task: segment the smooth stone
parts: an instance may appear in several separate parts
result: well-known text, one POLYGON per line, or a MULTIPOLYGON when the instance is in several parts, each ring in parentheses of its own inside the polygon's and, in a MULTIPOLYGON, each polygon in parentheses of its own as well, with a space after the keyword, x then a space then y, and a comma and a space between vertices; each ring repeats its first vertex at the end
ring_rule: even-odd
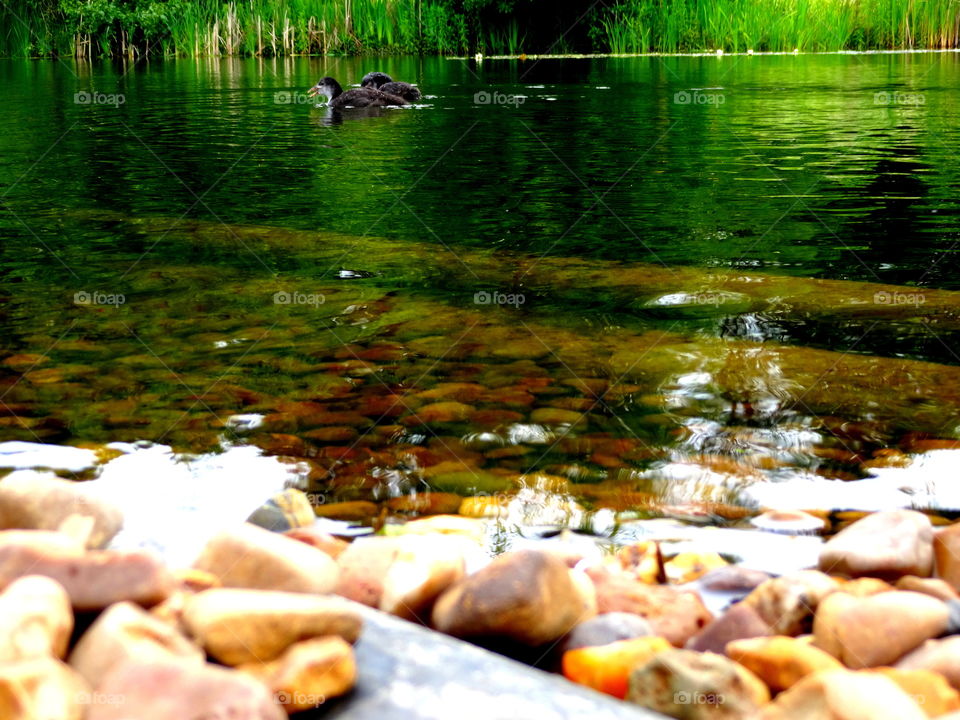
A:
POLYGON ((292 529, 310 527, 314 522, 316 517, 312 506, 305 493, 294 488, 288 488, 274 495, 258 508, 247 518, 247 522, 274 532, 284 532, 292 529))
POLYGON ((842 593, 836 593, 824 599, 819 605, 814 622, 814 644, 840 660, 848 667, 856 669, 890 664, 917 647, 926 640, 941 634, 947 627, 949 613, 946 604, 929 596, 905 591, 885 593, 859 598, 842 593))
POLYGON ((336 558, 339 571, 336 593, 353 601, 375 608, 379 607, 383 596, 385 580, 389 569, 400 553, 403 537, 370 536, 357 538, 336 558))
POLYGON ((66 480, 50 474, 31 472, 15 472, 0 481, 0 530, 14 528, 44 530, 56 530, 71 514, 94 518, 94 526, 87 545, 92 548, 103 548, 123 527, 123 516, 120 510, 108 502, 92 496, 82 489, 82 483, 66 480))
POLYGON ((757 720, 922 720, 927 717, 914 700, 889 678, 870 672, 851 672, 847 670, 821 671, 805 678, 786 691, 779 695, 756 716, 757 720))
POLYGON ((786 636, 773 636, 771 637, 758 637, 730 642, 726 647, 725 654, 733 660, 741 664, 760 678, 774 694, 784 691, 809 675, 824 670, 840 670, 844 667, 836 658, 802 640, 786 636))
POLYGON ((792 535, 801 534, 815 534, 823 531, 827 525, 823 519, 799 510, 768 510, 750 520, 751 525, 761 530, 792 535))
POLYGON ((870 576, 893 580, 905 575, 928 577, 932 574, 934 558, 932 525, 927 515, 911 510, 894 510, 874 513, 855 522, 830 539, 822 548, 819 560, 819 569, 827 573, 845 575, 852 577, 870 576))
POLYGON ((86 706, 93 697, 89 686, 82 677, 61 661, 51 658, 37 658, 0 664, 0 717, 4 720, 85 720, 86 706))
POLYGON ((934 533, 933 544, 935 558, 936 574, 946 582, 955 590, 960 591, 960 522, 940 529, 934 533))
POLYGON ((718 592, 730 592, 751 591, 767 580, 772 579, 769 573, 736 565, 728 565, 710 571, 699 579, 699 584, 703 589, 718 592))
POLYGON ((222 531, 210 539, 194 566, 216 576, 227 587, 310 593, 330 593, 336 588, 338 577, 337 564, 329 555, 306 544, 250 524, 246 523, 222 531))
POLYGON ((383 580, 383 588, 379 603, 380 610, 404 619, 429 624, 430 611, 435 601, 445 590, 463 577, 466 569, 466 558, 475 547, 471 540, 456 537, 436 538, 428 536, 407 536, 399 539, 399 549, 383 580))
POLYGON ((951 636, 946 638, 929 640, 898 660, 895 665, 896 668, 908 670, 921 669, 929 670, 940 674, 945 677, 953 688, 960 690, 960 636, 951 636))
POLYGON ((219 662, 232 666, 254 662, 265 662, 275 659, 288 647, 297 641, 328 635, 337 635, 353 643, 361 632, 361 618, 345 600, 334 597, 262 590, 228 589, 206 590, 188 598, 183 609, 183 623, 193 637, 219 662))
POLYGON ((811 628, 814 614, 818 605, 821 601, 839 588, 839 582, 820 572, 809 570, 804 570, 773 578, 761 584, 742 601, 752 607, 771 628, 773 634, 795 636, 808 632, 811 628))
POLYGON ((623 575, 611 573, 603 568, 589 568, 587 573, 593 581, 596 589, 598 613, 629 612, 642 616, 650 622, 657 634, 665 637, 676 647, 683 647, 689 639, 700 632, 713 618, 696 591, 679 589, 669 586, 649 585, 623 575))
POLYGON ((712 653, 700 653, 690 650, 672 649, 657 654, 647 662, 635 668, 630 676, 627 700, 652 710, 673 716, 697 720, 701 718, 749 718, 770 699, 769 691, 762 681, 747 669, 724 656, 712 653))
POLYGON ((349 543, 328 533, 322 531, 318 529, 308 527, 306 528, 298 528, 289 530, 283 533, 285 536, 311 546, 325 553, 335 560, 349 547, 349 543))
POLYGON ((415 411, 415 415, 410 417, 424 423, 434 423, 465 422, 475 410, 473 406, 453 401, 446 401, 422 406, 415 411))
POLYGON ((357 670, 352 647, 340 637, 332 636, 311 639, 291 645, 278 659, 267 663, 241 666, 239 669, 256 677, 270 689, 275 699, 289 713, 307 710, 320 706, 330 699, 343 695, 352 689, 356 681, 357 670))
POLYGON ((232 720, 286 720, 287 715, 266 687, 259 681, 245 674, 210 664, 200 664, 180 659, 134 660, 114 667, 96 689, 95 697, 109 700, 91 705, 86 720, 172 720, 228 718, 232 720))
POLYGON ((446 590, 437 601, 432 614, 433 625, 436 629, 457 637, 475 640, 503 639, 530 646, 536 646, 558 640, 579 623, 596 614, 595 598, 592 605, 574 575, 561 560, 549 554, 531 550, 522 550, 501 555, 472 575, 465 577, 446 590))
POLYGON ((202 665, 205 658, 203 651, 180 633, 175 627, 163 622, 132 603, 116 603, 104 611, 79 639, 70 654, 69 665, 82 675, 93 687, 97 687, 111 668, 116 665, 134 660, 147 661, 181 658, 202 665))
POLYGON ((699 634, 691 638, 686 645, 688 649, 705 652, 723 653, 729 642, 750 638, 772 635, 771 628, 758 614, 752 607, 741 602, 734 605, 721 615, 708 624, 699 634))
POLYGON ((66 655, 69 641, 75 623, 69 596, 63 586, 51 578, 40 576, 25 576, 11 583, 0 595, 0 663, 32 659, 54 657, 62 660, 66 655))
POLYGON ((897 580, 896 585, 896 589, 917 592, 929 595, 945 602, 956 600, 960 600, 960 594, 949 584, 945 581, 939 578, 921 578, 913 576, 904 576, 897 580))
POLYGON ((671 584, 683 584, 697 579, 711 571, 730 564, 717 553, 705 552, 685 552, 679 554, 663 563, 663 570, 667 580, 671 584))
POLYGON ((563 653, 560 665, 564 676, 571 681, 594 689, 621 699, 625 698, 628 690, 629 678, 633 668, 646 662, 657 654, 674 649, 667 640, 658 635, 619 641, 597 646, 589 646, 570 650, 563 653))
POLYGON ((614 642, 642 637, 651 636, 655 634, 650 623, 640 616, 632 613, 618 612, 610 612, 597 615, 576 625, 562 640, 557 650, 561 654, 567 651, 585 647, 605 645, 614 642))
POLYGON ((0 544, 0 588, 6 588, 18 578, 28 575, 42 575, 57 581, 68 593, 73 608, 78 611, 93 611, 102 609, 117 602, 130 601, 148 607, 164 601, 176 588, 175 578, 156 556, 145 552, 91 551, 81 554, 74 544, 55 546, 28 536, 42 531, 22 531, 15 540, 9 533, 1 533, 0 544))
POLYGON ((839 592, 858 597, 866 597, 886 592, 895 591, 895 587, 884 581, 877 578, 867 577, 862 577, 853 580, 849 580, 842 582, 839 588, 839 592))
POLYGON ((917 703, 928 717, 938 717, 960 709, 960 693, 950 685, 944 677, 938 673, 927 670, 908 670, 885 667, 871 671, 882 675, 892 680, 917 703))

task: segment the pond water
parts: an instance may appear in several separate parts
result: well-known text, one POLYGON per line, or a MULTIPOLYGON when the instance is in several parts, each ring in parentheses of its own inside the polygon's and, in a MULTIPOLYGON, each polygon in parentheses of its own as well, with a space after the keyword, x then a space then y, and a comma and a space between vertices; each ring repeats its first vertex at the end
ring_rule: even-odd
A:
MULTIPOLYGON (((435 512, 519 513, 517 524, 608 528, 614 519, 659 516, 742 524, 761 507, 868 508, 883 473, 917 463, 916 454, 960 448, 960 276, 956 271, 960 239, 958 54, 913 54, 471 61, 424 59, 179 60, 138 65, 0 61, 5 96, 0 121, 0 439, 88 446, 114 442, 156 442, 189 454, 248 444, 300 466, 300 482, 331 515, 369 522, 435 512), (426 97, 416 107, 331 114, 303 94, 323 74, 349 85, 374 68, 420 85, 426 97)), ((937 504, 935 494, 897 480, 893 502, 937 504)))

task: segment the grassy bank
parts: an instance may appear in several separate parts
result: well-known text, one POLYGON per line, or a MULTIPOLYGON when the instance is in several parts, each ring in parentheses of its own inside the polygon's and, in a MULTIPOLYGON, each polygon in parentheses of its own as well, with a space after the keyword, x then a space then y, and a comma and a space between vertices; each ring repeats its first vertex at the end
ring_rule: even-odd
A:
POLYGON ((955 0, 627 0, 610 5, 568 0, 329 0, 8 0, 0 4, 0 55, 10 57, 67 55, 80 57, 170 55, 178 56, 415 53, 448 54, 465 53, 508 54, 549 52, 672 52, 723 49, 728 51, 947 48, 960 46, 960 7, 955 0))

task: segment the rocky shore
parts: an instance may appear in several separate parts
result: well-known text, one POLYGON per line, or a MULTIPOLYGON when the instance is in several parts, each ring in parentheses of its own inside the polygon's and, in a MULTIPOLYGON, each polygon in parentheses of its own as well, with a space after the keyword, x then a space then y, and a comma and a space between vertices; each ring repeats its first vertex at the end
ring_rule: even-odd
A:
MULTIPOLYGON (((728 562, 716 553, 686 552, 669 557, 656 541, 638 542, 601 555, 584 552, 582 544, 560 542, 510 551, 490 559, 460 518, 438 515, 408 522, 397 534, 344 539, 316 529, 313 509, 304 494, 289 489, 270 500, 245 522, 215 534, 190 567, 172 568, 151 553, 107 548, 124 521, 119 510, 80 491, 73 481, 39 477, 0 480, 0 717, 12 720, 175 720, 209 718, 277 719, 327 706, 351 693, 361 671, 354 645, 366 633, 362 605, 514 658, 623 701, 625 710, 642 708, 676 718, 960 718, 960 523, 935 528, 927 515, 909 510, 880 511, 849 524, 822 546, 818 566, 777 576, 728 562), (703 601, 705 593, 724 594, 734 601, 714 612, 703 601)), ((517 708, 515 717, 538 717, 533 703, 517 708)))

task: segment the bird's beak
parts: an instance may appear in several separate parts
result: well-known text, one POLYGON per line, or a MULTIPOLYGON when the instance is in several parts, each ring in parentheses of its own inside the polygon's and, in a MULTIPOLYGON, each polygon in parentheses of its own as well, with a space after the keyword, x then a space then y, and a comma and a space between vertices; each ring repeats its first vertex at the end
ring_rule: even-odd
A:
POLYGON ((320 91, 319 89, 320 87, 319 82, 318 84, 314 86, 307 91, 307 96, 312 97, 318 95, 320 91))

